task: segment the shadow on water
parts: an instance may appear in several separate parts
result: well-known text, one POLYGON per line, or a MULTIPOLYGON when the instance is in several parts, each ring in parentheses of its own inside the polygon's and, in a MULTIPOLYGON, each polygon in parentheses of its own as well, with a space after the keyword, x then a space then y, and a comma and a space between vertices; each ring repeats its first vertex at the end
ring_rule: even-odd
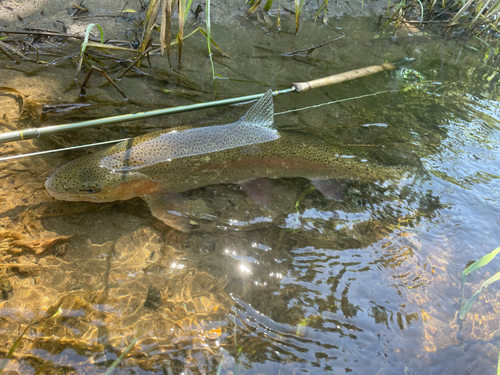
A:
MULTIPOLYGON (((385 183, 347 182, 343 200, 327 200, 304 179, 286 179, 274 181, 270 207, 264 208, 251 201, 236 185, 207 186, 187 193, 189 199, 211 209, 218 219, 191 233, 180 233, 153 218, 142 200, 99 204, 53 201, 42 185, 55 168, 90 151, 75 151, 1 164, 0 248, 2 297, 0 304, 0 352, 5 357, 12 342, 30 325, 7 368, 13 373, 104 373, 136 336, 138 340, 119 365, 119 370, 137 373, 306 373, 441 374, 494 373, 498 351, 495 340, 498 324, 498 287, 493 285, 481 296, 460 328, 456 320, 460 299, 460 274, 466 265, 499 245, 499 142, 498 105, 494 72, 495 63, 455 42, 439 42, 427 37, 389 37, 379 33, 374 23, 345 18, 332 27, 303 22, 300 36, 257 30, 249 35, 244 29, 253 26, 245 19, 232 35, 221 26, 212 31, 233 59, 214 56, 217 68, 236 81, 217 81, 218 95, 229 97, 263 91, 263 86, 241 81, 265 82, 276 86, 403 57, 417 57, 414 67, 425 76, 426 82, 417 88, 276 116, 277 128, 311 133, 329 142, 349 145, 387 165, 406 165, 411 172, 404 179, 385 183), (291 59, 259 48, 262 44, 284 52, 310 45, 309 35, 322 40, 342 32, 347 37, 312 54, 291 59)), ((62 123, 212 99, 213 84, 207 76, 206 56, 195 48, 185 49, 182 75, 173 75, 158 56, 151 57, 150 76, 126 75, 120 83, 132 100, 124 104, 109 86, 97 80, 89 89, 88 106, 60 107, 56 105, 78 103, 78 89, 68 87, 75 69, 70 62, 34 74, 48 89, 29 88, 30 78, 17 71, 0 83, 30 95, 21 116, 16 96, 1 95, 2 105, 12 109, 1 121, 2 130, 47 123, 62 123), (163 88, 183 90, 183 96, 165 95, 163 88)), ((238 106, 71 133, 71 138, 60 136, 2 146, 3 155, 134 135, 168 126, 232 122, 245 111, 238 106)), ((274 100, 277 112, 368 93, 403 89, 399 76, 386 73, 356 81, 274 100)), ((471 275, 466 291, 469 295, 485 280, 471 275)), ((488 276, 495 272, 494 261, 484 269, 488 276)))

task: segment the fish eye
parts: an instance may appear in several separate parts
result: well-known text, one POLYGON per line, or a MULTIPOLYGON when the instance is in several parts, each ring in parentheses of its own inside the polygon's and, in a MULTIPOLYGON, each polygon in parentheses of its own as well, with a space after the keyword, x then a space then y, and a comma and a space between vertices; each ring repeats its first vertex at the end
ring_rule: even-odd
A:
POLYGON ((80 189, 80 193, 87 194, 92 194, 100 192, 102 189, 98 186, 96 184, 88 183, 86 184, 84 184, 80 189))

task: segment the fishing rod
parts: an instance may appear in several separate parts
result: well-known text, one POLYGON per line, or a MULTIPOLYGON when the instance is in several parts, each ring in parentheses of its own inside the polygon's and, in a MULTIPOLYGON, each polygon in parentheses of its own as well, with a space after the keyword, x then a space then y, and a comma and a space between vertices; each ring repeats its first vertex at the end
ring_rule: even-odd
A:
MULTIPOLYGON (((50 150, 40 151, 32 153, 21 154, 17 155, 13 155, 5 157, 0 157, 0 162, 19 158, 42 155, 45 154, 58 152, 78 149, 83 148, 115 143, 132 139, 132 137, 120 139, 101 142, 89 144, 73 146, 69 147, 50 150)), ((327 102, 296 109, 289 110, 281 112, 275 113, 274 116, 280 115, 292 112, 321 107, 321 106, 328 105, 351 100, 374 96, 379 94, 392 93, 398 92, 401 90, 387 90, 385 91, 377 92, 359 96, 355 97, 342 99, 334 101, 327 102)))
MULTIPOLYGON (((24 129, 4 133, 0 133, 0 144, 15 141, 27 140, 47 135, 70 131, 85 128, 127 121, 131 121, 164 115, 185 112, 214 107, 245 102, 258 99, 264 95, 264 93, 215 101, 175 107, 104 118, 68 124, 24 129)), ((385 63, 354 70, 306 82, 293 83, 291 88, 280 90, 276 90, 272 92, 273 96, 281 95, 293 92, 301 92, 352 80, 368 76, 379 72, 395 70, 398 66, 414 59, 404 59, 394 63, 385 63)))

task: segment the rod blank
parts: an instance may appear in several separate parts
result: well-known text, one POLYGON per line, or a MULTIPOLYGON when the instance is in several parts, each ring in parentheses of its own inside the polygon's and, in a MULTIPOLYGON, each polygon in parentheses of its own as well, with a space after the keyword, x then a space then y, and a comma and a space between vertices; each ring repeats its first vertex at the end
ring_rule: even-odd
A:
MULTIPOLYGON (((263 93, 241 97, 208 102, 184 106, 175 107, 124 115, 110 117, 69 124, 50 126, 38 128, 23 129, 0 134, 0 144, 15 141, 37 138, 43 136, 90 127, 94 127, 107 124, 136 120, 169 114, 191 111, 219 106, 244 102, 257 99, 264 95, 263 93)), ((291 88, 283 90, 276 90, 272 92, 273 96, 292 92, 296 89, 291 88)))

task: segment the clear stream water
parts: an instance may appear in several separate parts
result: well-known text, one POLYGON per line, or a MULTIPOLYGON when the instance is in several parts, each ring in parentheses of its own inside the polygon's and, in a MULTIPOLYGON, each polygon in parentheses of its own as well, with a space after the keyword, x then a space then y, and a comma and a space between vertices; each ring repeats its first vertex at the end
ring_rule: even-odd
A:
MULTIPOLYGON (((499 246, 500 130, 497 83, 498 59, 485 45, 401 32, 382 31, 373 19, 348 18, 332 19, 328 25, 304 21, 299 36, 293 36, 293 17, 284 17, 281 33, 253 19, 234 18, 232 29, 213 26, 214 40, 231 58, 214 53, 216 73, 232 79, 212 82, 203 39, 198 36, 184 44, 182 70, 169 71, 166 60, 153 55, 151 68, 142 64, 147 76, 130 73, 118 84, 131 99, 127 102, 99 76, 92 77, 84 108, 49 112, 47 105, 82 102, 72 81, 75 61, 70 60, 26 74, 36 66, 27 62, 15 66, 2 57, 0 83, 27 95, 20 127, 61 123, 262 92, 270 88, 287 88, 293 83, 406 57, 416 58, 411 66, 426 78, 418 87, 403 91, 409 84, 393 73, 384 73, 338 85, 275 98, 276 113, 370 93, 392 91, 368 97, 276 116, 277 128, 311 133, 327 141, 358 147, 387 164, 406 164, 413 172, 405 180, 383 184, 348 183, 343 201, 328 200, 301 178, 276 181, 269 210, 257 205, 235 185, 210 186, 187 193, 192 202, 209 207, 224 224, 208 223, 205 229, 186 234, 170 229, 153 217, 141 199, 105 204, 54 201, 44 190, 43 182, 57 167, 91 151, 79 150, 1 163, 0 214, 3 294, 0 303, 0 352, 5 356, 15 339, 31 323, 7 368, 7 373, 103 373, 135 338, 136 342, 115 371, 121 374, 185 373, 258 374, 342 374, 494 374, 498 357, 499 285, 493 283, 481 294, 462 323, 456 320, 460 304, 461 273, 467 265, 499 246), (280 54, 308 47, 343 35, 343 39, 306 54, 288 57, 280 54)), ((4 155, 132 136, 169 126, 231 123, 241 116, 249 105, 220 108, 111 126, 0 147, 4 155)), ((466 299, 500 268, 499 258, 467 277, 466 299)), ((4 130, 15 128, 15 100, 0 91, 10 112, 2 125, 4 130)), ((128 64, 108 61, 108 71, 115 75, 128 64)), ((77 50, 76 44, 60 44, 59 55, 77 50)))

